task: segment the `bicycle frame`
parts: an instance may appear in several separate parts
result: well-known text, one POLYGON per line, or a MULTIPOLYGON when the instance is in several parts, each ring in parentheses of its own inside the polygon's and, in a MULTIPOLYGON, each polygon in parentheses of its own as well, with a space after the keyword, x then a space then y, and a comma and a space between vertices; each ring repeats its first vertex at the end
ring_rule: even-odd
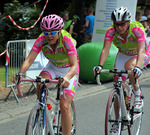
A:
MULTIPOLYGON (((63 77, 60 77, 59 80, 55 80, 43 79, 39 76, 38 75, 37 79, 30 79, 22 78, 22 81, 27 82, 25 81, 34 82, 41 82, 43 85, 41 91, 42 91, 41 94, 41 102, 38 101, 39 110, 43 110, 43 112, 42 112, 44 117, 43 118, 43 123, 42 127, 43 125, 42 135, 45 135, 46 121, 47 119, 48 128, 51 135, 54 135, 54 131, 53 126, 53 121, 55 116, 55 125, 59 125, 58 124, 58 115, 60 115, 60 106, 59 108, 60 101, 60 97, 62 94, 65 99, 65 96, 63 92, 62 88, 59 87, 61 84, 63 80, 63 77), (58 85, 57 92, 57 96, 55 100, 53 97, 47 95, 49 94, 45 91, 49 91, 48 90, 46 87, 46 83, 57 83, 58 85), (55 109, 54 111, 55 115, 51 118, 50 114, 48 110, 46 102, 46 98, 50 99, 53 103, 54 105, 55 103, 55 109)), ((22 98, 23 94, 21 92, 20 88, 20 84, 18 82, 17 87, 18 93, 22 98)), ((36 118, 34 122, 34 128, 32 128, 35 129, 36 127, 36 123, 38 119, 38 117, 40 116, 36 115, 36 118)), ((55 127, 57 128, 57 134, 58 133, 59 133, 58 129, 60 128, 56 126, 55 127)), ((33 131, 33 135, 34 134, 34 130, 33 131)))
POLYGON ((124 97, 123 90, 123 86, 127 88, 129 92, 131 90, 130 87, 129 87, 123 83, 122 78, 120 75, 117 79, 117 83, 115 87, 115 89, 119 92, 120 96, 121 97, 119 102, 121 103, 121 108, 122 106, 121 110, 122 108, 122 116, 125 121, 127 120, 128 123, 131 119, 129 115, 129 111, 127 111, 124 97))
MULTIPOLYGON (((134 134, 138 135, 140 131, 141 125, 141 119, 143 112, 135 111, 134 110, 134 106, 132 105, 131 104, 132 101, 135 101, 131 99, 132 95, 132 92, 134 96, 134 94, 132 89, 133 87, 133 86, 130 81, 129 84, 128 84, 122 80, 122 73, 129 74, 133 72, 129 70, 117 70, 119 69, 110 70, 104 69, 100 71, 104 73, 114 73, 118 75, 117 80, 117 81, 115 84, 115 86, 109 97, 107 104, 106 110, 105 121, 105 134, 108 135, 110 130, 111 124, 110 125, 109 127, 108 123, 115 123, 116 121, 119 125, 118 131, 118 135, 125 129, 124 126, 127 126, 128 132, 129 135, 131 135, 131 133, 131 132, 135 132, 133 133, 134 134), (109 106, 111 106, 111 103, 115 104, 115 99, 118 99, 116 100, 118 104, 119 105, 114 106, 114 112, 113 109, 109 106), (115 117, 112 119, 110 118, 109 120, 109 112, 113 114, 113 111, 115 117), (128 100, 127 105, 125 102, 125 92, 128 92, 127 96, 128 100), (119 110, 115 110, 118 109, 115 107, 118 107, 119 110), (117 114, 119 115, 115 115, 115 114, 119 113, 117 114), (137 121, 137 122, 135 121, 136 119, 137 121), (115 93, 114 95, 112 94, 115 93), (116 117, 119 116, 118 118, 116 117), (112 109, 112 113, 111 111, 112 109), (115 95, 117 96, 114 96, 115 95)), ((136 78, 135 81, 135 85, 138 89, 139 87, 139 86, 136 78)), ((98 77, 99 77, 98 73, 97 76, 98 77)))

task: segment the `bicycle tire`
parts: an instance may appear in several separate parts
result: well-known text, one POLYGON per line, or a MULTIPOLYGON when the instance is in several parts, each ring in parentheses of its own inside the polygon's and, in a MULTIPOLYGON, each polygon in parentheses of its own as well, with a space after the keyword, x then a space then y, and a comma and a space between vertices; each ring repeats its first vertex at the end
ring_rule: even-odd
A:
POLYGON ((73 101, 71 103, 71 108, 72 120, 72 124, 71 135, 76 135, 76 114, 75 105, 73 101))
MULTIPOLYGON (((76 114, 75 105, 73 101, 71 103, 71 110, 72 120, 72 124, 71 135, 76 135, 76 114)), ((59 127, 59 132, 58 130, 59 134, 60 135, 62 135, 62 131, 61 122, 61 114, 62 113, 58 114, 58 125, 55 127, 59 127)))
POLYGON ((121 121, 122 123, 121 107, 121 103, 119 101, 120 101, 120 96, 115 88, 114 90, 112 90, 109 96, 106 108, 105 119, 105 135, 109 135, 113 124, 117 122, 119 126, 118 131, 119 129, 119 133, 118 135, 122 134, 121 133, 121 123, 122 125, 121 121), (116 121, 116 114, 114 105, 117 100, 118 100, 118 103, 119 103, 118 106, 119 106, 118 109, 117 116, 118 114, 118 118, 116 121))
POLYGON ((128 134, 131 135, 140 135, 140 132, 142 123, 143 111, 143 107, 142 110, 139 112, 134 111, 134 103, 133 105, 134 101, 134 92, 132 91, 131 103, 131 107, 130 114, 132 118, 133 121, 129 124, 131 125, 128 125, 128 134))
MULTIPOLYGON (((40 109, 40 104, 39 106, 38 104, 34 106, 29 115, 26 127, 25 135, 40 135, 44 133, 42 133, 43 131, 43 118, 44 114, 42 109, 40 109)), ((47 135, 49 131, 48 130, 48 126, 46 121, 45 124, 46 122, 45 127, 45 135, 47 135)), ((45 120, 47 120, 46 118, 45 120)))

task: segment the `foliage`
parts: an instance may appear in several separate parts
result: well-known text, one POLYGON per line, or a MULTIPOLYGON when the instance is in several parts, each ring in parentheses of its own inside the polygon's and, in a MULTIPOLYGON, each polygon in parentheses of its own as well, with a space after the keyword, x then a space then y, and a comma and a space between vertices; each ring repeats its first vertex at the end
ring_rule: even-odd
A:
MULTIPOLYGON (((0 15, 0 19, 4 17, 4 16, 11 15, 11 16, 18 25, 25 28, 28 27, 32 26, 36 21, 37 20, 45 3, 45 1, 43 0, 38 4, 37 5, 37 10, 35 10, 34 6, 28 4, 36 1, 32 0, 24 0, 26 1, 25 4, 23 0, 12 0, 13 1, 9 3, 6 3, 4 6, 4 14, 2 15, 0 15)), ((84 22, 84 9, 88 8, 88 7, 92 6, 94 7, 96 0, 62 0, 64 1, 59 0, 59 4, 58 1, 51 1, 49 0, 49 2, 46 9, 44 13, 44 16, 48 14, 53 13, 60 15, 62 13, 61 12, 65 11, 65 10, 69 12, 70 18, 74 15, 76 14, 82 19, 76 24, 77 26, 77 30, 75 31, 79 32, 84 22)), ((35 27, 27 31, 19 29, 11 22, 9 18, 5 18, 5 19, 0 20, 0 53, 4 51, 6 47, 6 43, 11 40, 31 39, 34 39, 38 37, 41 31, 40 31, 39 27, 39 23, 37 23, 35 27)), ((5 62, 4 56, 1 56, 0 59, 0 63, 3 65, 5 62)), ((8 0, 8 1, 12 1, 10 0, 8 0)))
POLYGON ((0 82, 4 82, 5 80, 5 67, 0 67, 0 82))
MULTIPOLYGON (((18 25, 24 28, 30 27, 31 26, 35 23, 38 18, 40 13, 40 9, 38 7, 36 11, 32 4, 32 7, 30 7, 28 2, 27 2, 22 5, 22 4, 17 1, 19 0, 13 0, 13 2, 11 3, 6 3, 4 7, 4 16, 10 15, 16 23, 18 25)), ((0 39, 0 45, 1 45, 5 48, 7 41, 12 40, 29 39, 35 38, 39 35, 40 31, 38 24, 33 28, 29 30, 22 30, 18 28, 11 22, 9 18, 5 18, 4 20, 3 18, 3 29, 2 29, 4 33, 3 35, 4 37, 0 39)))

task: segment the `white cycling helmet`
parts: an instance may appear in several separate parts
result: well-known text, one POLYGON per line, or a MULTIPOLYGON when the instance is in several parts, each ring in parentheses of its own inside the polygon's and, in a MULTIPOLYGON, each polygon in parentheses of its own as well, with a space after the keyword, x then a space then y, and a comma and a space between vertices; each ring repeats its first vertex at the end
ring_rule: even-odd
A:
POLYGON ((121 7, 116 9, 112 12, 111 17, 111 18, 113 22, 118 21, 127 21, 131 20, 131 15, 130 11, 126 8, 125 7, 121 7))

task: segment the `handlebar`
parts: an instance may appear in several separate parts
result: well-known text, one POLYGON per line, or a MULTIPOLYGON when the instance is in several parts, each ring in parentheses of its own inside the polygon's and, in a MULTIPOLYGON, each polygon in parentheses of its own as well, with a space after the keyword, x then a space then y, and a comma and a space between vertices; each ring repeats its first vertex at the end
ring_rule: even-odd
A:
MULTIPOLYGON (((126 74, 132 74, 133 71, 131 70, 125 70, 115 69, 109 70, 111 69, 103 69, 99 72, 106 73, 114 73, 119 75, 126 74)), ((97 73, 98 69, 99 68, 95 68, 95 71, 96 75, 95 75, 97 83, 98 84, 100 85, 101 83, 99 78, 101 77, 99 77, 100 73, 97 73)), ((137 79, 135 77, 135 86, 138 87, 139 87, 137 79)))
MULTIPOLYGON (((54 79, 45 79, 40 77, 42 76, 37 76, 36 79, 22 78, 21 77, 21 82, 39 82, 44 84, 49 83, 61 84, 63 81, 63 77, 59 77, 58 80, 54 79)), ((16 74, 17 86, 17 90, 20 97, 23 97, 23 93, 21 92, 20 85, 20 75, 18 74, 16 74)), ((64 94, 64 93, 63 91, 64 100, 66 98, 64 94)))
POLYGON ((132 70, 127 70, 113 69, 114 70, 106 69, 102 69, 101 72, 105 73, 109 73, 122 74, 132 74, 132 70))

